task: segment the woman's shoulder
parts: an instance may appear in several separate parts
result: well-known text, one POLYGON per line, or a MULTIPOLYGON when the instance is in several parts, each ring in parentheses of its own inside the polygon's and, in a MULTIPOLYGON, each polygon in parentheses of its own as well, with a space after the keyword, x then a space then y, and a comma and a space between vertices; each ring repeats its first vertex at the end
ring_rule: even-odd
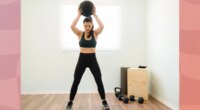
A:
POLYGON ((84 30, 83 32, 82 30, 78 36, 79 40, 81 39, 84 34, 84 30))
POLYGON ((85 32, 83 31, 81 31, 81 35, 80 33, 79 37, 83 37, 85 32))
POLYGON ((92 35, 93 35, 93 37, 97 40, 98 35, 96 35, 98 34, 94 31, 92 35))

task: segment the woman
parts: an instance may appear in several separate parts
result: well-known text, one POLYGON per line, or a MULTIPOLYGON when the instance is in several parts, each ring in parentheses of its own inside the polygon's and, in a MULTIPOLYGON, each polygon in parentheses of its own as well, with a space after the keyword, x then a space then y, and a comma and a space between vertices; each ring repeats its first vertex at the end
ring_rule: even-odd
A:
POLYGON ((72 109, 73 101, 77 91, 78 87, 79 84, 83 74, 85 71, 86 67, 89 67, 95 79, 96 85, 97 83, 98 91, 99 93, 101 98, 103 107, 105 110, 109 110, 110 107, 109 106, 105 98, 105 93, 104 86, 102 82, 101 76, 101 72, 97 61, 95 51, 96 53, 96 45, 98 37, 102 31, 104 27, 103 23, 101 21, 96 14, 96 10, 94 6, 93 11, 93 16, 96 20, 99 26, 97 29, 93 30, 94 27, 93 26, 92 18, 90 17, 86 17, 83 22, 84 30, 85 31, 82 31, 75 27, 81 15, 81 10, 78 9, 78 15, 74 20, 71 25, 71 28, 74 33, 78 36, 80 48, 80 55, 76 67, 74 75, 74 80, 71 89, 70 94, 70 98, 66 108, 68 109, 66 110, 70 110, 72 109))

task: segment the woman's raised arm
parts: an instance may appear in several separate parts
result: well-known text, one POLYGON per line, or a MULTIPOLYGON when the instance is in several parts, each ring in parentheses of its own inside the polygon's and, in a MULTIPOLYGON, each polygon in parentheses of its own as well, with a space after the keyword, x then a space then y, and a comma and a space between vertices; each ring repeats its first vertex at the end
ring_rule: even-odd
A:
POLYGON ((99 26, 95 31, 94 29, 94 33, 96 34, 96 37, 103 31, 104 27, 103 23, 102 22, 98 16, 96 14, 96 8, 94 6, 93 11, 93 15, 97 22, 99 26))
POLYGON ((71 25, 71 28, 74 33, 79 37, 81 36, 82 31, 80 30, 76 27, 77 23, 78 22, 80 17, 81 17, 81 11, 78 7, 78 15, 77 16, 73 21, 71 25))

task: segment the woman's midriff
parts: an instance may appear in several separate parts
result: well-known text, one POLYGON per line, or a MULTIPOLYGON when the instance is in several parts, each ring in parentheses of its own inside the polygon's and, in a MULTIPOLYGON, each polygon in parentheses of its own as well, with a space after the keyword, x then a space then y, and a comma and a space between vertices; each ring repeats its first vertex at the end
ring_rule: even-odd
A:
POLYGON ((94 48, 88 48, 80 47, 80 53, 95 53, 96 51, 96 49, 94 48))

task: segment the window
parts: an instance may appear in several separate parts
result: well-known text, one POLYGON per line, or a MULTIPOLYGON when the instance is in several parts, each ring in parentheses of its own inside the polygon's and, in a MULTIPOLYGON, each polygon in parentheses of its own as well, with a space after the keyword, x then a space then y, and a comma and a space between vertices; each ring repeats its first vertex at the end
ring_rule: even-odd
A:
MULTIPOLYGON (((97 14, 102 21, 104 25, 104 29, 102 33, 99 35, 96 49, 98 50, 96 51, 112 51, 119 50, 120 46, 121 29, 120 28, 120 6, 112 5, 95 5, 96 7, 97 14)), ((78 38, 72 31, 70 27, 71 24, 77 15, 77 5, 66 4, 61 6, 61 36, 62 48, 65 50, 79 50, 78 38)), ((81 17, 78 23, 77 22, 77 27, 82 30, 83 30, 83 21, 84 17, 82 15, 81 17)), ((92 15, 94 25, 94 29, 97 28, 98 25, 95 19, 92 15)))

